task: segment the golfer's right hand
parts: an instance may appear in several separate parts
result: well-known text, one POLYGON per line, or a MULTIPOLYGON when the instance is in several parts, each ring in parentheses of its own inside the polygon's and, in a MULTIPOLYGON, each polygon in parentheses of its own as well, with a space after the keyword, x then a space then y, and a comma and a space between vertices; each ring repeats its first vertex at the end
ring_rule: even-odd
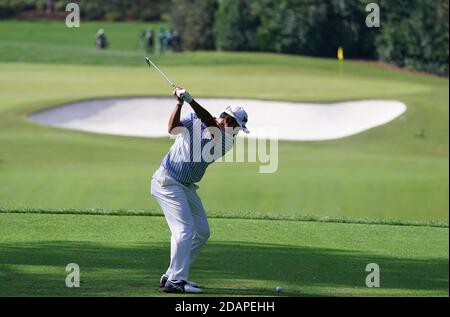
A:
POLYGON ((184 89, 180 88, 182 87, 177 87, 175 90, 175 96, 180 99, 188 103, 191 103, 193 100, 192 96, 184 89))

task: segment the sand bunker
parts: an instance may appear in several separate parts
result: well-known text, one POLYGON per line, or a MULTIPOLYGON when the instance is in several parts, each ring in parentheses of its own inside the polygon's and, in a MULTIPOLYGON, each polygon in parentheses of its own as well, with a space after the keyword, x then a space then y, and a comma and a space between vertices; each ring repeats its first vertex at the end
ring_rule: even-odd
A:
MULTIPOLYGON (((217 117, 227 105, 242 105, 247 110, 249 117, 248 127, 252 133, 251 137, 267 136, 270 130, 277 130, 279 139, 284 140, 297 140, 312 141, 336 139, 353 135, 390 122, 406 111, 406 107, 402 102, 373 100, 332 103, 297 103, 236 99, 219 99, 199 98, 197 101, 217 117)), ((126 98, 95 100, 79 102, 62 106, 30 115, 31 120, 38 123, 51 126, 105 134, 146 137, 162 137, 167 136, 167 122, 175 104, 174 98, 154 98, 126 98)), ((193 110, 187 105, 183 108, 183 114, 193 110)))

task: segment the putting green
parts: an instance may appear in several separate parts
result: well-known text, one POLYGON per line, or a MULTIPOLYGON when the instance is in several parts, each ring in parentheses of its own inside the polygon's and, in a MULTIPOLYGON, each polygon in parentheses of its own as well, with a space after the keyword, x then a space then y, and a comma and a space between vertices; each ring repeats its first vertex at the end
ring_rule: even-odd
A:
MULTIPOLYGON (((212 236, 192 269, 190 278, 205 287, 206 296, 443 296, 448 296, 448 228, 413 227, 405 226, 323 223, 294 221, 210 219, 212 236), (380 268, 380 288, 367 288, 365 282, 367 274, 365 268, 368 263, 377 263, 380 268), (285 288, 283 293, 274 292, 277 285, 285 288)), ((158 296, 165 295, 157 286, 160 275, 164 272, 169 259, 169 233, 163 217, 70 215, 45 215, 0 213, 0 296, 158 296), (66 273, 65 268, 68 263, 77 263, 81 271, 81 288, 70 289, 65 286, 66 273)))

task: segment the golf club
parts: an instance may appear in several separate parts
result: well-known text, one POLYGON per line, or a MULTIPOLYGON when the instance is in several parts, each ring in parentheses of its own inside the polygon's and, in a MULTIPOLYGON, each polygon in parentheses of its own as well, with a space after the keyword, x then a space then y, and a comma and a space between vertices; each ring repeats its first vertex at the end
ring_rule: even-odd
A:
POLYGON ((152 66, 164 77, 172 87, 174 90, 176 87, 176 86, 162 71, 147 57, 146 56, 146 61, 150 68, 152 66))

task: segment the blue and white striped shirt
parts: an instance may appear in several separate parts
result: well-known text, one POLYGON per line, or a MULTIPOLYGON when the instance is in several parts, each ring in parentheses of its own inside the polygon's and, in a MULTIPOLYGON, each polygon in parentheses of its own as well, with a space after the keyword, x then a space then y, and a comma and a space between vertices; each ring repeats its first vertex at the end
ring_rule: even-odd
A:
POLYGON ((183 132, 177 135, 174 143, 162 162, 162 166, 166 169, 169 175, 182 184, 192 184, 200 181, 205 173, 207 167, 231 149, 233 145, 233 135, 220 129, 222 142, 215 142, 212 137, 205 124, 199 119, 195 113, 190 113, 181 119, 183 132))

